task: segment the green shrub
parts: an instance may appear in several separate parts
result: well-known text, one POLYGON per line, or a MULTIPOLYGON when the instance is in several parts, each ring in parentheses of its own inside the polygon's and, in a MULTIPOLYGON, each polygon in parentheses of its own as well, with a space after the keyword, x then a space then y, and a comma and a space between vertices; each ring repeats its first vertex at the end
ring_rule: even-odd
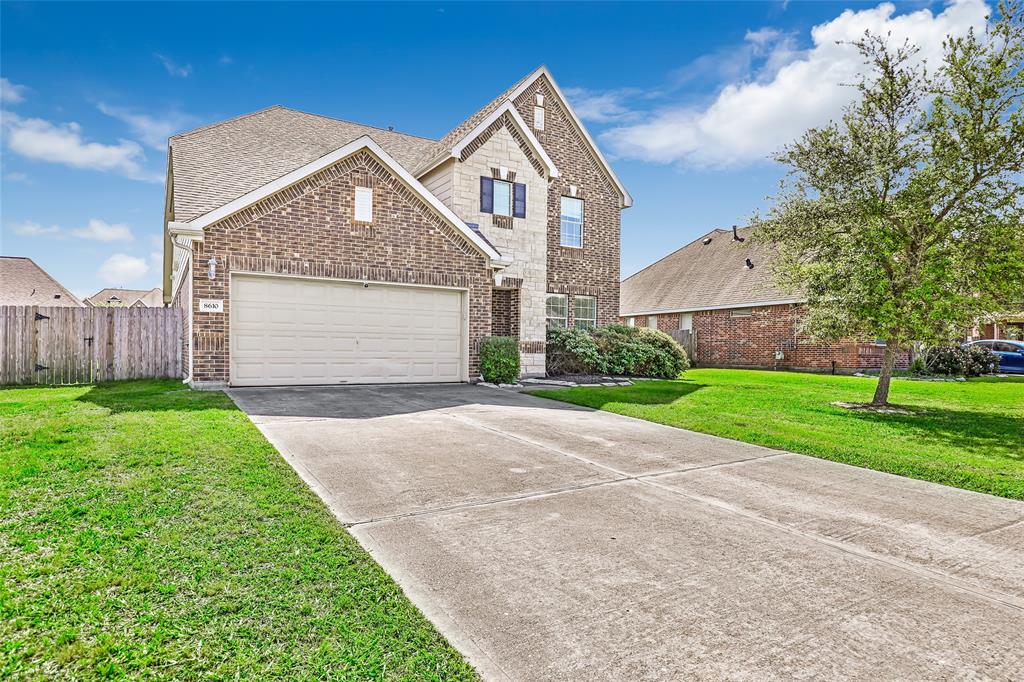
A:
POLYGON ((678 377, 689 365, 685 352, 671 337, 660 331, 615 324, 592 330, 555 328, 548 331, 547 346, 547 369, 550 374, 595 373, 673 379, 678 377))
POLYGON ((598 349, 593 337, 589 331, 577 328, 552 328, 547 330, 546 357, 546 369, 549 374, 555 375, 599 372, 599 356, 598 349))
POLYGON ((921 355, 927 373, 937 375, 963 376, 970 377, 997 371, 999 366, 999 358, 990 349, 979 346, 936 346, 925 349, 921 355))
POLYGON ((507 336, 493 336, 483 340, 480 347, 480 361, 481 373, 485 381, 493 383, 517 383, 520 373, 520 365, 519 342, 518 338, 507 336))

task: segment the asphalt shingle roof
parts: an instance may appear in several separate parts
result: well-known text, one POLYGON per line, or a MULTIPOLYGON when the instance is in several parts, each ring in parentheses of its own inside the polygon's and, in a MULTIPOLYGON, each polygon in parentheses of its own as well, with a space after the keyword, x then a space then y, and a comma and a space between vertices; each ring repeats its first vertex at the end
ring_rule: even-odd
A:
POLYGON ((750 236, 754 228, 740 228, 737 233, 746 241, 734 242, 731 230, 716 229, 622 281, 620 293, 620 313, 626 316, 659 312, 674 312, 719 307, 742 307, 761 303, 797 300, 800 296, 778 289, 772 282, 769 268, 774 250, 768 245, 751 243, 750 236), (744 266, 748 257, 754 266, 751 270, 744 266), (706 245, 702 242, 709 236, 712 240, 706 245))
POLYGON ((86 298, 84 302, 97 306, 104 306, 115 305, 119 307, 130 307, 141 299, 142 303, 147 307, 163 307, 162 290, 158 287, 150 290, 139 290, 112 288, 105 288, 93 295, 86 298), (114 295, 121 301, 116 304, 107 303, 114 295))
POLYGON ((319 158, 364 135, 368 135, 406 169, 413 170, 440 151, 437 141, 337 119, 307 113, 279 106, 273 107, 173 136, 170 141, 173 168, 175 221, 190 221, 319 158))
POLYGON ((68 307, 82 307, 82 303, 70 292, 35 263, 32 259, 24 257, 1 256, 0 261, 0 305, 11 305, 15 306, 26 305, 68 307))

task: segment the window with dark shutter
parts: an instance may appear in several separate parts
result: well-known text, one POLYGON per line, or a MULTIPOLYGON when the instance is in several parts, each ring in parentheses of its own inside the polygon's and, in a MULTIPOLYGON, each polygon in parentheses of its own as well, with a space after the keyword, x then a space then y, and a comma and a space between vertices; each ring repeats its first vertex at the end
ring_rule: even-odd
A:
POLYGON ((514 190, 513 213, 513 217, 526 218, 526 185, 522 183, 514 183, 514 190))
POLYGON ((484 213, 493 213, 493 178, 484 176, 480 176, 480 210, 484 213))

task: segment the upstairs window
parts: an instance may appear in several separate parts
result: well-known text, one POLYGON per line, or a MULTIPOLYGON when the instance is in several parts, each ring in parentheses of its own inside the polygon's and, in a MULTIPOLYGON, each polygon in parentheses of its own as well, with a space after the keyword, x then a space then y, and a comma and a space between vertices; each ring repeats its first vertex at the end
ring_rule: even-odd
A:
POLYGON ((365 187, 356 187, 355 194, 355 220, 361 222, 372 222, 373 216, 373 189, 365 187))
POLYGON ((561 200, 560 221, 560 242, 562 246, 576 248, 583 248, 583 199, 563 196, 561 200))
POLYGON ((547 294, 546 303, 546 308, 547 324, 548 328, 563 328, 567 327, 567 296, 564 294, 547 294))
POLYGON ((545 119, 544 120, 545 113, 545 109, 541 106, 534 106, 534 127, 536 130, 543 131, 545 119))
POLYGON ((596 297, 592 296, 574 296, 574 325, 576 328, 589 329, 595 328, 597 320, 596 297))
POLYGON ((522 183, 515 183, 481 175, 480 211, 484 213, 490 213, 496 215, 522 218, 526 218, 526 185, 522 183))

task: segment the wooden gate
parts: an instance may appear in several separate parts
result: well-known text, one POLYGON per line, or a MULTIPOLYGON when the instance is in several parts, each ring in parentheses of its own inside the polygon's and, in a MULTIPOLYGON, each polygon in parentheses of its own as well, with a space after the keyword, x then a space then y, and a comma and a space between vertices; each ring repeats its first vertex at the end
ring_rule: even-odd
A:
POLYGON ((695 335, 692 330, 675 330, 666 332, 682 346, 686 353, 691 366, 695 366, 696 362, 695 358, 696 342, 695 335))
POLYGON ((182 314, 178 308, 95 308, 16 306, 0 306, 0 385, 17 384, 73 384, 125 379, 181 377, 182 314))

